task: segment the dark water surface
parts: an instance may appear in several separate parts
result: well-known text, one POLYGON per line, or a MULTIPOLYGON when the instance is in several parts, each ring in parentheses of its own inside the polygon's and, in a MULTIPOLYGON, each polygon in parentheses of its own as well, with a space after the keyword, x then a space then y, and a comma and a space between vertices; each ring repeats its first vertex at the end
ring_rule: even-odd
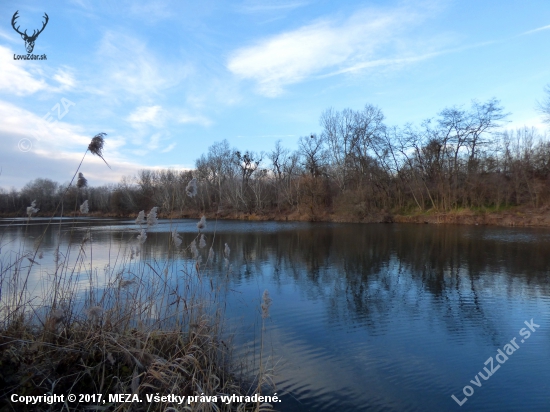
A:
MULTIPOLYGON (((262 293, 267 288, 273 301, 265 326, 264 360, 275 366, 275 383, 283 401, 275 406, 283 411, 550 411, 550 230, 432 225, 367 225, 355 224, 210 221, 205 232, 210 245, 215 231, 214 247, 217 258, 211 276, 221 276, 223 244, 228 243, 231 249, 227 311, 230 329, 235 331, 236 356, 244 356, 257 348, 261 325, 260 306, 262 293), (469 396, 461 407, 451 396, 462 402, 465 398, 463 387, 469 396), (531 320, 538 326, 526 327, 531 320)), ((95 265, 100 268, 112 262, 117 252, 129 247, 137 233, 133 221, 80 219, 77 227, 92 227, 95 265)), ((140 258, 157 260, 182 259, 168 252, 169 232, 176 227, 186 245, 196 236, 196 220, 163 221, 150 232, 140 258)), ((33 219, 30 226, 24 221, 0 221, 1 251, 3 255, 24 240, 28 248, 45 227, 41 221, 33 219)), ((44 255, 40 268, 30 280, 37 283, 49 264, 57 241, 53 230, 41 245, 44 255)), ((83 231, 71 231, 66 224, 60 242, 83 235, 83 231)))

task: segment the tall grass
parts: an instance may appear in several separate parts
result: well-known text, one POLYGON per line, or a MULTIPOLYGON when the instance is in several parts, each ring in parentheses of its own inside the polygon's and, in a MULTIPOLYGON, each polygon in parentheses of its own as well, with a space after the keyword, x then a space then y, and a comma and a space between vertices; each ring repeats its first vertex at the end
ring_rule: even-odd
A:
MULTIPOLYGON (((216 401, 196 402, 179 404, 169 401, 140 405, 142 411, 223 411, 270 410, 270 405, 246 402, 227 404, 220 401, 222 395, 249 395, 245 381, 237 379, 234 373, 231 347, 224 339, 224 314, 222 298, 227 284, 222 277, 206 276, 208 271, 213 271, 214 243, 207 249, 205 236, 201 231, 207 223, 203 217, 197 225, 198 233, 192 244, 184 248, 176 229, 171 231, 171 239, 166 246, 172 256, 187 255, 193 258, 157 261, 144 256, 148 228, 158 223, 155 208, 147 215, 139 214, 131 241, 120 249, 109 248, 109 259, 101 271, 94 259, 93 228, 81 229, 71 225, 68 231, 52 227, 51 219, 46 230, 30 245, 23 241, 17 246, 0 236, 0 411, 23 410, 110 410, 123 411, 138 410, 135 403, 109 403, 108 394, 136 394, 145 401, 147 394, 189 396, 205 395, 218 397, 216 401), (29 406, 9 403, 10 394, 24 395, 69 394, 102 394, 104 399, 100 402, 29 406), (53 235, 57 237, 51 268, 42 269, 40 262, 44 237, 53 235), (69 237, 65 245, 62 237, 69 237)), ((88 150, 102 157, 103 135, 94 136, 88 150)), ((261 391, 261 382, 265 381, 265 372, 260 369, 257 392, 261 391)), ((224 255, 226 261, 230 252, 226 243, 224 255)), ((88 203, 79 210, 87 212, 88 203)), ((195 193, 192 186, 187 193, 195 193)))

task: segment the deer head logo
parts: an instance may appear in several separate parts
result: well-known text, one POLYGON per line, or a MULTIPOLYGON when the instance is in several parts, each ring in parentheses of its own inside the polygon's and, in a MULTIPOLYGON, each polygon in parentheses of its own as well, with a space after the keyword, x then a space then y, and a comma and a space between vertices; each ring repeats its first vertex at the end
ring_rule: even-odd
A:
POLYGON ((33 33, 31 36, 27 35, 27 29, 23 33, 19 29, 20 25, 16 28, 15 23, 16 25, 16 20, 19 16, 18 15, 18 11, 16 11, 12 18, 12 26, 17 33, 21 35, 22 38, 25 42, 25 46, 28 54, 33 52, 35 42, 39 34, 43 31, 47 24, 49 19, 48 14, 44 13, 45 20, 41 29, 37 31, 33 29, 33 33))

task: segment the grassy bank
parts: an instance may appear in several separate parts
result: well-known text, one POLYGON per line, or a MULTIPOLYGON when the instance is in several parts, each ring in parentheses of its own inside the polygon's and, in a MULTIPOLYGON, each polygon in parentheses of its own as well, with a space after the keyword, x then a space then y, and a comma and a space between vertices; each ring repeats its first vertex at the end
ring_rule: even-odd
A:
MULTIPOLYGON (((448 211, 424 210, 394 211, 362 213, 341 213, 329 210, 312 212, 308 210, 302 211, 298 210, 281 212, 275 211, 259 213, 250 213, 229 211, 213 213, 192 210, 180 212, 159 213, 159 217, 170 219, 194 219, 204 215, 209 219, 246 220, 255 221, 304 221, 358 223, 399 223, 442 224, 484 225, 501 226, 524 227, 550 227, 550 206, 536 208, 527 206, 513 206, 515 207, 496 208, 492 207, 472 209, 460 209, 448 211)), ((107 218, 135 219, 138 213, 120 214, 94 212, 89 214, 88 217, 107 218)), ((67 216, 81 216, 78 212, 67 216)))
MULTIPOLYGON (((541 207, 537 208, 526 206, 515 206, 517 207, 496 208, 492 207, 473 209, 460 209, 449 211, 426 210, 394 211, 382 211, 367 213, 340 213, 333 211, 298 211, 255 213, 233 212, 204 213, 208 219, 246 220, 253 221, 305 221, 355 223, 402 223, 435 224, 489 225, 494 226, 529 227, 550 227, 550 207, 541 207)), ((190 218, 199 218, 203 213, 195 211, 187 211, 183 212, 173 212, 165 214, 159 213, 160 217, 173 219, 190 218)), ((111 214, 94 214, 93 217, 108 217, 135 218, 135 214, 120 216, 115 216, 111 214)))

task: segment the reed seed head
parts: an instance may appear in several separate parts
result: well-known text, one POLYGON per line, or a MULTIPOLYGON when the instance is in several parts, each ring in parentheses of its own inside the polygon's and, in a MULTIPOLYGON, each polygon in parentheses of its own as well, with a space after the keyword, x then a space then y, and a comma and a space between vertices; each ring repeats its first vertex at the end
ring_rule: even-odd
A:
POLYGON ((190 250, 192 254, 194 260, 197 260, 199 257, 199 251, 196 244, 196 240, 193 240, 190 245, 190 250))
POLYGON ((89 211, 89 207, 88 200, 86 200, 81 204, 80 208, 80 212, 83 214, 87 214, 89 211))
POLYGON ((178 235, 177 230, 178 229, 174 229, 171 234, 172 238, 173 241, 177 249, 178 248, 179 248, 182 243, 182 240, 180 236, 178 235))
POLYGON ((141 229, 141 231, 137 238, 140 243, 140 244, 144 244, 145 240, 146 242, 147 235, 145 229, 141 229))
POLYGON ((96 155, 102 159, 106 164, 109 168, 111 168, 110 167, 103 157, 102 150, 103 150, 104 140, 104 136, 106 136, 106 133, 99 133, 93 137, 91 142, 88 147, 88 149, 92 154, 96 155))
POLYGON ((158 207, 153 207, 147 216, 147 225, 150 226, 158 225, 157 212, 158 207))
POLYGON ((36 200, 34 200, 31 202, 31 206, 27 207, 27 214, 29 218, 32 217, 33 214, 37 213, 40 209, 36 208, 36 200))
POLYGON ((106 136, 106 133, 99 133, 93 137, 88 147, 88 149, 91 153, 100 157, 102 157, 102 153, 104 142, 104 136, 106 136))
MULTIPOLYGON (((140 255, 140 249, 137 247, 131 246, 130 249, 130 255, 129 259, 131 260, 140 255)), ((139 236, 138 237, 139 239, 139 236)))
POLYGON ((87 180, 84 176, 83 173, 79 172, 77 182, 77 188, 81 189, 82 188, 87 187, 87 180))
POLYGON ((201 234, 200 240, 199 242, 199 246, 200 248, 204 248, 206 245, 206 240, 204 234, 201 234))
POLYGON ((203 215, 200 220, 197 224, 197 227, 199 231, 205 228, 206 226, 206 220, 204 215, 203 215))
POLYGON ((196 178, 194 178, 190 180, 186 187, 186 194, 190 197, 192 198, 195 197, 198 191, 197 186, 196 178))
POLYGON ((225 243, 224 253, 226 258, 229 258, 230 254, 230 249, 227 243, 225 243))
POLYGON ((138 216, 135 221, 135 223, 141 225, 146 223, 145 217, 144 210, 143 210, 139 212, 138 216))

